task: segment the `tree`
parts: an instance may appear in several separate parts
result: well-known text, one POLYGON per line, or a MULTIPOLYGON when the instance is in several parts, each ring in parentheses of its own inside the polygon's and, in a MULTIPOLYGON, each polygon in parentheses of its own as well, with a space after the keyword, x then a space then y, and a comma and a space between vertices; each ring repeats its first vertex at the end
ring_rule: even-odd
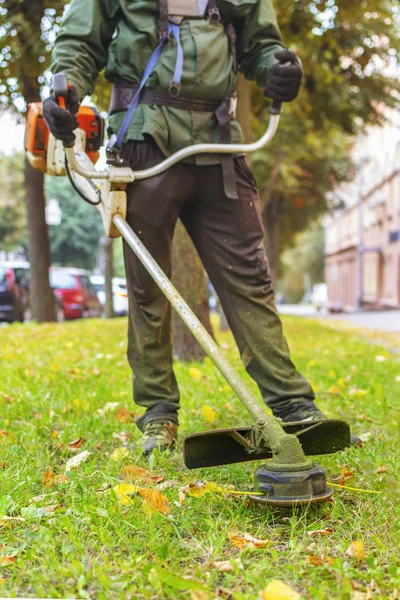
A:
MULTIPOLYGON (((65 2, 60 0, 0 0, 0 41, 1 93, 0 100, 2 107, 24 112, 28 103, 40 101, 40 89, 44 82, 43 73, 48 64, 49 53, 65 2)), ((41 322, 55 319, 54 298, 49 282, 50 252, 50 243, 45 218, 45 202, 43 186, 43 174, 34 170, 25 160, 25 193, 27 212, 29 239, 29 257, 31 265, 31 278, 30 299, 33 318, 41 322)))
MULTIPOLYGON (((382 107, 397 107, 400 87, 390 68, 399 53, 398 21, 399 1, 380 0, 352 2, 345 0, 300 1, 283 0, 276 4, 278 19, 286 44, 298 52, 303 62, 305 73, 305 84, 300 96, 293 104, 285 106, 278 135, 270 146, 253 157, 253 163, 259 184, 266 232, 266 245, 272 270, 276 278, 279 256, 283 249, 292 243, 295 235, 326 210, 326 195, 340 182, 352 177, 352 166, 348 154, 351 137, 359 128, 371 123, 380 124, 385 119, 382 107)), ((257 136, 263 131, 268 117, 262 92, 253 86, 254 131, 257 136)))
POLYGON ((58 201, 62 212, 62 220, 60 225, 50 227, 51 252, 52 260, 62 266, 74 266, 89 269, 93 269, 96 263, 96 256, 103 228, 100 213, 92 206, 86 203, 71 187, 69 180, 64 177, 46 177, 46 200, 53 198, 58 201))
POLYGON ((0 238, 3 250, 15 250, 18 248, 26 248, 26 240, 27 236, 26 225, 26 215, 24 199, 25 194, 24 185, 24 157, 21 153, 10 156, 0 156, 0 179, 2 184, 0 190, 0 238))

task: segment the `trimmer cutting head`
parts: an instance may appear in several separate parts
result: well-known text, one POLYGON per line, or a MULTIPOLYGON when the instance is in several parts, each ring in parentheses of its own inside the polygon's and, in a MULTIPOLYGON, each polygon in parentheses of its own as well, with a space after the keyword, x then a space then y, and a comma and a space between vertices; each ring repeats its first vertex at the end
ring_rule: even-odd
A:
POLYGON ((286 472, 269 470, 267 463, 257 468, 254 474, 254 492, 259 492, 263 494, 262 496, 251 496, 252 500, 265 505, 280 507, 288 507, 304 505, 326 501, 331 497, 333 493, 332 489, 328 485, 326 479, 325 471, 321 466, 317 464, 306 470, 302 471, 290 471, 286 472))

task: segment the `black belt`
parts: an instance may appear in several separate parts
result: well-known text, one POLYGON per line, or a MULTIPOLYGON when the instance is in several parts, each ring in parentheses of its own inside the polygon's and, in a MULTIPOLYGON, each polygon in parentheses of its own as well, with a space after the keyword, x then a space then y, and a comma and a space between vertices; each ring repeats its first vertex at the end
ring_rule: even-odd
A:
MULTIPOLYGON (((210 101, 198 99, 187 98, 180 96, 173 96, 166 91, 162 91, 146 88, 141 91, 139 104, 151 104, 193 111, 214 113, 219 125, 219 143, 231 143, 231 135, 230 124, 233 118, 229 109, 229 99, 210 101)), ((118 82, 113 85, 109 112, 110 116, 127 110, 134 96, 138 90, 138 86, 127 82, 118 82)), ((226 196, 232 199, 238 199, 233 160, 231 155, 221 155, 221 163, 223 174, 224 189, 226 196)))

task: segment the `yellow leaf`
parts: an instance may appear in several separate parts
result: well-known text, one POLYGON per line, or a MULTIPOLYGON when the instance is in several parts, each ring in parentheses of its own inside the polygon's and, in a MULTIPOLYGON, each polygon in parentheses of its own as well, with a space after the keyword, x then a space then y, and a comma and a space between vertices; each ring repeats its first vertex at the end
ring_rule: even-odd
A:
POLYGON ((6 579, 5 578, 1 578, 0 581, 0 585, 3 585, 6 581, 6 579))
POLYGON ((57 438, 59 436, 59 432, 57 430, 53 429, 51 432, 51 437, 53 438, 57 438))
POLYGON ((90 405, 88 401, 79 399, 80 398, 76 398, 72 400, 72 407, 77 410, 81 410, 85 412, 89 411, 90 407, 90 405))
POLYGON ((121 447, 114 450, 114 451, 111 455, 111 460, 115 461, 115 462, 123 460, 123 459, 129 455, 129 451, 127 448, 121 447))
POLYGON ((332 370, 329 371, 329 376, 332 378, 336 378, 336 371, 332 370))
POLYGON ((332 385, 327 391, 328 394, 339 395, 343 394, 342 393, 342 389, 335 385, 332 385))
POLYGON ((346 382, 344 378, 341 378, 337 380, 337 385, 341 387, 342 388, 344 388, 346 386, 346 382))
POLYGON ((264 590, 260 592, 260 596, 261 600, 300 600, 300 596, 297 591, 294 590, 289 586, 283 582, 278 580, 272 580, 264 590))
POLYGON ((138 491, 146 503, 151 513, 156 512, 160 512, 167 515, 171 514, 172 508, 170 504, 168 499, 159 491, 155 489, 145 488, 138 488, 138 491))
POLYGON ((264 548, 269 544, 269 540, 261 540, 254 537, 247 533, 242 534, 238 533, 228 533, 228 537, 232 544, 237 547, 242 549, 243 548, 264 548))
POLYGON ((329 557, 321 557, 313 555, 309 555, 308 558, 310 564, 314 566, 331 565, 333 564, 333 558, 328 556, 329 557))
POLYGON ((189 496, 199 498, 209 493, 224 493, 224 490, 213 483, 207 482, 196 481, 195 483, 190 484, 187 492, 189 496))
POLYGON ((204 420, 210 423, 214 423, 216 419, 216 411, 213 410, 210 406, 206 405, 204 405, 201 410, 201 413, 204 420))
POLYGON ((359 563, 360 562, 366 559, 365 547, 363 541, 358 540, 353 542, 352 542, 346 551, 346 555, 356 559, 359 563))
POLYGON ((118 484, 113 487, 114 492, 116 493, 118 497, 119 503, 125 505, 129 505, 133 503, 129 495, 138 492, 138 487, 134 485, 130 484, 118 484))
POLYGON ((188 372, 190 377, 198 381, 202 379, 203 379, 204 376, 200 369, 199 369, 195 367, 191 367, 188 372))

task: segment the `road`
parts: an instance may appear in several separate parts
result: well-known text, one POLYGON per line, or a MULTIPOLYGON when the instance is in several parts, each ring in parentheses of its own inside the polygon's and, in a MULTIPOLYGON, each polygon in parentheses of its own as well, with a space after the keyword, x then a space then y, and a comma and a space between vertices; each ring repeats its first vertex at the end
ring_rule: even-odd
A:
POLYGON ((357 327, 364 327, 377 330, 384 332, 396 333, 400 333, 400 310, 384 311, 373 311, 354 313, 350 314, 342 313, 333 315, 324 313, 318 313, 311 305, 279 305, 278 309, 281 314, 335 320, 348 323, 357 327))

